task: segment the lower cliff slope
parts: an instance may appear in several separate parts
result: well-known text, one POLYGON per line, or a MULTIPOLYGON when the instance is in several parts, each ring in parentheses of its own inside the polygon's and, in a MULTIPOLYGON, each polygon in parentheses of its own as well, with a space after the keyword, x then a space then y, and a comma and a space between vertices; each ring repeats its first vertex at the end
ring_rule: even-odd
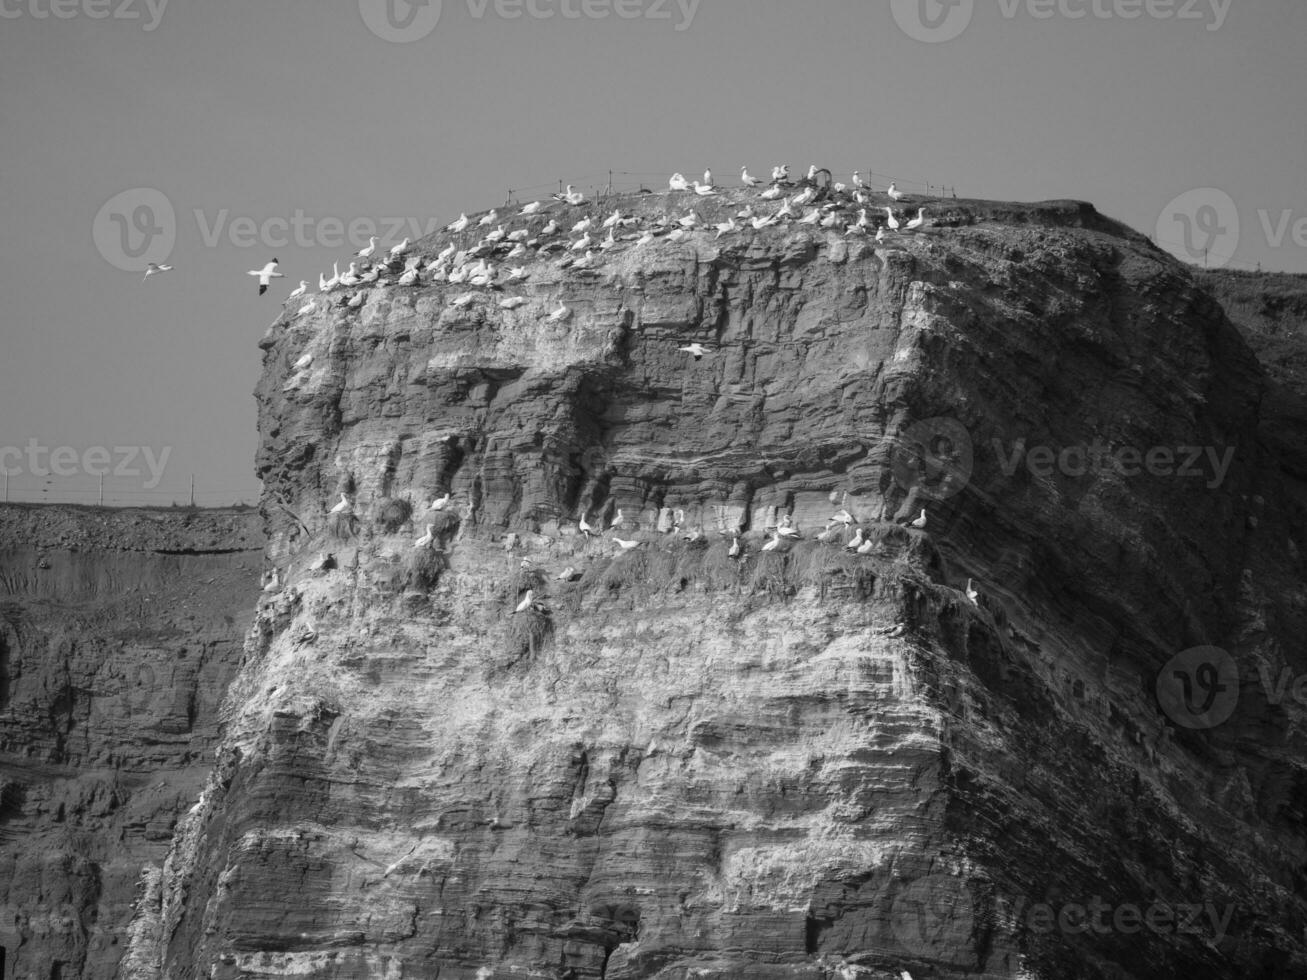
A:
POLYGON ((1305 667, 1304 514, 1288 484, 1296 449, 1264 438, 1265 376, 1218 303, 1178 263, 1083 203, 938 202, 922 232, 873 235, 794 222, 706 233, 757 197, 628 196, 501 221, 538 245, 547 228, 616 213, 635 229, 577 269, 533 245, 513 281, 504 260, 495 289, 452 281, 439 256, 494 252, 473 229, 420 242, 413 256, 436 271, 413 286, 374 283, 292 304, 264 338, 259 465, 277 585, 261 599, 213 775, 140 893, 124 978, 854 977, 1203 978, 1300 976, 1305 970, 1303 705, 1287 692, 1305 667), (858 554, 816 536, 841 509, 867 548, 858 554), (737 533, 748 558, 729 557, 737 533))
POLYGON ((134 510, 8 505, 0 507, 0 961, 7 978, 113 978, 118 972, 142 870, 162 862, 178 818, 191 808, 213 764, 218 708, 240 663, 244 636, 258 596, 263 536, 257 512, 134 510))

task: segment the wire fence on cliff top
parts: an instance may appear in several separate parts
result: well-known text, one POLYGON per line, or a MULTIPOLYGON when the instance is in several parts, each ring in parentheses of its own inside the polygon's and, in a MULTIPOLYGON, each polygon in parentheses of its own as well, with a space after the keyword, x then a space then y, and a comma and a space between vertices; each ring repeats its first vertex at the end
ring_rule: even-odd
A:
POLYGON ((259 487, 209 485, 192 478, 181 484, 174 483, 164 486, 144 487, 139 479, 130 480, 84 476, 62 477, 38 477, 24 474, 19 476, 0 476, 0 503, 72 504, 90 506, 121 507, 207 507, 254 506, 260 497, 259 487))

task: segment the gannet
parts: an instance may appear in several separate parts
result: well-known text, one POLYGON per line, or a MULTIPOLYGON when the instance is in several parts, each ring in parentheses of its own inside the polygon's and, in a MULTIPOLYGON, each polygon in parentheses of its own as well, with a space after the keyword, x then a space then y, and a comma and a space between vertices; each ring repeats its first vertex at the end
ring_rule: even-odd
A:
POLYGON ((572 268, 576 270, 583 270, 591 268, 594 264, 595 256, 592 250, 587 249, 584 255, 573 262, 572 268))
POLYGON ((593 244, 593 240, 588 232, 570 246, 570 251, 575 252, 586 250, 593 244))
POLYGON ((817 197, 817 191, 814 185, 805 188, 797 195, 792 199, 791 203, 795 206, 805 206, 817 197))
POLYGON ((652 243, 656 237, 652 231, 646 230, 639 240, 635 243, 637 247, 646 245, 652 243))
POLYGON ((788 175, 788 165, 787 165, 773 167, 771 178, 773 182, 778 182, 784 180, 788 175))
POLYGON ((303 296, 307 291, 308 285, 308 281, 301 281, 299 285, 288 297, 288 299, 294 299, 303 296))
MULTIPOLYGON (((352 309, 357 309, 362 306, 366 295, 366 291, 361 290, 348 300, 347 306, 352 309)), ((400 284, 404 284, 402 279, 400 284)))
POLYGON ((340 286, 350 287, 358 284, 357 263, 351 261, 349 269, 340 275, 338 281, 340 286))
POLYGON ((974 589, 972 579, 968 578, 967 582, 966 593, 967 598, 974 604, 978 606, 978 601, 979 595, 978 591, 974 589))
POLYGON ((576 569, 572 566, 568 566, 558 575, 558 579, 564 581, 573 581, 577 576, 576 569))
POLYGON ((340 502, 333 506, 330 511, 331 514, 337 514, 347 512, 352 509, 352 505, 346 494, 342 492, 340 502))
POLYGON ((862 543, 856 550, 856 554, 865 555, 869 554, 875 549, 875 542, 871 538, 862 543))
POLYGON ((526 241, 530 236, 530 230, 523 228, 507 234, 506 240, 511 242, 518 243, 526 241))
POLYGON ((617 240, 615 237, 615 228, 610 228, 606 237, 599 244, 600 250, 608 250, 616 246, 617 240))
POLYGON ((548 237, 554 235, 560 230, 560 226, 555 219, 551 219, 545 227, 541 230, 540 237, 548 237))
POLYGON ((458 233, 464 231, 471 223, 466 213, 461 213, 459 218, 445 228, 449 232, 458 233))
POLYGON ((153 262, 149 262, 145 271, 143 282, 152 275, 173 271, 173 266, 169 265, 161 265, 153 262))
POLYGON ((816 179, 818 169, 815 163, 811 164, 806 176, 806 180, 812 181, 816 179))
POLYGON ((751 220, 751 225, 754 230, 759 230, 774 225, 777 220, 776 214, 763 217, 756 217, 751 220))
POLYGON ((610 529, 623 525, 623 518, 622 509, 618 507, 610 524, 610 529))
POLYGON ((767 552, 772 551, 778 548, 781 540, 781 536, 779 532, 774 532, 771 540, 762 546, 760 550, 763 552, 767 552))
POLYGON ((887 191, 887 195, 894 201, 899 201, 905 196, 896 189, 896 184, 892 182, 887 191))
POLYGON ((765 200, 774 200, 783 196, 783 190, 779 184, 776 184, 760 194, 760 197, 765 200))
POLYGON ((887 223, 889 228, 894 231, 898 231, 900 227, 900 223, 888 206, 883 209, 886 211, 888 218, 887 223))
POLYGON ((469 292, 461 295, 451 301, 451 305, 457 308, 464 308, 471 304, 476 298, 476 293, 469 292))
POLYGON ((923 507, 920 512, 920 516, 911 522, 909 526, 918 529, 924 529, 927 525, 927 516, 926 511, 923 507))
POLYGON ((487 242, 496 243, 502 240, 506 237, 507 233, 504 224, 499 224, 497 228, 486 235, 484 240, 487 242))
POLYGON ((840 523, 847 527, 853 524, 854 520, 851 514, 846 509, 842 509, 832 516, 831 521, 840 523))
POLYGON ((839 535, 840 529, 838 523, 832 522, 821 532, 816 537, 817 542, 826 543, 832 541, 839 535))
POLYGON ((820 220, 821 216, 820 208, 812 208, 799 219, 798 224, 815 224, 820 220))
POLYGON ((519 215, 532 215, 538 212, 543 206, 542 202, 537 200, 529 203, 520 210, 519 215))
POLYGON ((684 191, 690 188, 687 179, 680 173, 678 172, 673 174, 669 181, 669 189, 673 191, 684 191))
POLYGON ((521 601, 514 610, 515 614, 524 612, 531 607, 534 602, 534 590, 528 589, 521 601))
POLYGON ((319 292, 325 292, 330 291, 336 280, 329 280, 320 272, 319 279, 319 292))
POLYGON ((741 550, 738 536, 733 536, 733 542, 728 551, 728 557, 733 558, 738 558, 740 554, 741 550))
POLYGON ((258 277, 259 283, 258 295, 262 295, 267 292, 271 279, 276 278, 284 278, 284 275, 277 271, 278 265, 278 261, 275 257, 271 262, 267 263, 261 270, 251 270, 247 274, 258 277))
POLYGON ((698 180, 693 182, 693 188, 697 196, 715 196, 718 192, 710 185, 701 184, 698 180))
POLYGON ((571 230, 574 234, 587 232, 593 227, 594 222, 591 216, 586 217, 575 223, 571 230))
POLYGON ((690 213, 675 220, 679 226, 687 230, 692 230, 698 226, 700 219, 696 211, 691 211, 690 213))
POLYGON ((505 257, 507 259, 515 259, 527 254, 528 249, 523 243, 519 242, 514 247, 505 257))
POLYGON ((879 243, 883 242, 885 237, 885 230, 883 226, 878 229, 875 237, 875 241, 879 243))
POLYGON ((794 539, 802 538, 800 532, 787 521, 776 529, 776 533, 785 538, 794 539))
POLYGON ((488 227, 496 223, 498 216, 497 209, 492 209, 478 221, 479 226, 488 227))
POLYGON ((420 549, 428 547, 434 542, 434 524, 426 524, 426 533, 414 542, 414 547, 420 549))
POLYGON ((867 187, 858 170, 855 170, 852 175, 852 184, 855 189, 862 190, 867 187))
POLYGON ((308 367, 312 362, 314 356, 310 353, 305 353, 300 358, 295 361, 293 366, 297 370, 301 370, 308 367))
POLYGON ((410 242, 409 238, 405 237, 402 241, 390 249, 389 254, 394 257, 399 257, 408 249, 410 242))
POLYGON ((668 240, 673 243, 679 243, 691 237, 690 233, 684 229, 677 227, 668 235, 668 240))
MULTIPOLYGON (((419 277, 419 271, 415 268, 403 273, 400 277, 397 284, 400 286, 408 286, 417 284, 419 277)), ((363 295, 361 291, 358 295, 361 297, 363 295)))
POLYGON ((863 531, 861 527, 858 527, 853 538, 844 546, 846 550, 854 551, 863 544, 863 531))
POLYGON ((727 221, 716 224, 717 233, 716 237, 719 238, 724 234, 738 231, 739 226, 733 217, 727 221))
POLYGON ((747 166, 741 168, 741 180, 745 185, 751 187, 756 186, 762 182, 758 179, 753 177, 748 173, 747 166))
POLYGON ((370 236, 370 240, 368 245, 357 252, 356 255, 361 258, 367 258, 373 255, 376 247, 377 237, 375 236, 370 236))
POLYGON ((794 218, 796 215, 792 208, 791 201, 787 199, 783 201, 782 205, 774 215, 775 219, 788 218, 794 218))
POLYGON ((595 533, 595 529, 590 525, 586 518, 585 513, 583 513, 578 522, 578 528, 582 534, 588 537, 595 533))
POLYGON ((838 210, 831 210, 826 217, 821 220, 820 227, 828 229, 834 228, 840 223, 840 214, 838 210))
POLYGON ((513 310, 523 305, 527 302, 526 298, 519 296, 507 297, 499 301, 499 306, 506 310, 513 310))
POLYGON ((521 266, 510 268, 508 280, 513 281, 523 280, 527 278, 528 272, 525 266, 521 266))
POLYGON ((569 317, 571 311, 560 300, 558 308, 548 316, 549 322, 561 322, 569 317))
POLYGON ((620 222, 622 218, 621 210, 615 210, 608 218, 604 220, 601 227, 605 230, 615 228, 620 222))
POLYGON ((679 351, 690 353, 696 361, 702 360, 703 355, 712 352, 699 343, 695 342, 687 346, 678 348, 679 351))
POLYGON ((714 185, 712 170, 709 168, 705 170, 703 177, 703 184, 709 187, 714 185))
POLYGON ((919 229, 925 224, 925 213, 924 208, 920 208, 917 216, 909 221, 906 226, 906 230, 913 231, 919 229))
POLYGON ((314 301, 310 301, 298 310, 296 316, 303 316, 314 311, 315 307, 314 301))
POLYGON ((584 194, 574 190, 572 185, 568 184, 564 196, 567 203, 574 206, 583 203, 584 199, 584 194))
POLYGON ((448 491, 441 497, 433 500, 429 506, 429 511, 441 511, 447 506, 451 499, 451 495, 448 491))
POLYGON ((610 539, 623 551, 628 551, 638 547, 643 542, 637 541, 627 541, 614 536, 610 539))

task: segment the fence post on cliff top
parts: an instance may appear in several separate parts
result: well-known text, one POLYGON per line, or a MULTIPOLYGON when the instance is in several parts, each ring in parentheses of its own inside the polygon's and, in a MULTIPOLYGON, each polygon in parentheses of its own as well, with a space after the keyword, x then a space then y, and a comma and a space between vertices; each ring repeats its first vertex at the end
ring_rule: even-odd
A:
POLYGON ((192 473, 190 480, 190 507, 195 508, 195 479, 192 473))
POLYGON ((98 506, 103 507, 104 489, 104 477, 102 473, 99 477, 99 487, 98 506))

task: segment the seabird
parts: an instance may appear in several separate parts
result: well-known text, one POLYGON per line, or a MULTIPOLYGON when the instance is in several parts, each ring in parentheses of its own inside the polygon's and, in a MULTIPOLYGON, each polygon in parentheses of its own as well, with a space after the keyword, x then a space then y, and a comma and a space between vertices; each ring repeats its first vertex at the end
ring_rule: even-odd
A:
POLYGON ((968 577, 966 591, 966 596, 973 604, 978 606, 978 601, 979 595, 978 591, 974 589, 972 579, 968 577))
POLYGON ((588 232, 570 246, 570 251, 575 252, 586 250, 593 244, 593 240, 588 232))
POLYGON ((925 224, 925 212, 924 208, 920 208, 917 216, 909 221, 906 226, 906 230, 913 231, 919 229, 925 224))
POLYGON ((523 305, 527 302, 526 298, 519 296, 507 297, 499 301, 499 307, 510 311, 523 305))
POLYGON ((608 250, 616 246, 618 242, 615 237, 615 228, 609 228, 608 233, 604 240, 599 243, 600 250, 608 250))
POLYGON ((765 217, 756 217, 751 220, 751 225, 754 230, 760 230, 764 228, 769 227, 775 224, 777 220, 777 215, 770 215, 765 217))
POLYGON ((471 223, 466 213, 461 213, 459 218, 445 228, 448 232, 459 233, 465 230, 471 223))
POLYGON ((558 223, 556 219, 551 218, 545 227, 540 232, 541 237, 548 237, 554 235, 559 231, 561 226, 558 223))
POLYGON ((549 314, 548 318, 550 322, 560 322, 566 319, 570 316, 570 309, 565 306, 560 299, 558 309, 549 314))
POLYGON ((504 224, 499 224, 496 229, 488 233, 485 237, 486 242, 496 243, 502 240, 506 237, 507 233, 504 224))
POLYGON ((926 511, 923 507, 920 512, 920 516, 911 522, 909 526, 918 529, 924 529, 927 525, 927 516, 926 511))
POLYGON ((595 529, 590 525, 586 518, 585 513, 583 513, 578 522, 578 528, 582 534, 588 537, 595 533, 595 529))
POLYGON ((610 525, 610 529, 623 525, 623 517, 622 508, 618 507, 610 525))
POLYGON ((401 242, 391 248, 389 254, 393 257, 399 257, 408 249, 410 242, 409 238, 405 237, 401 242))
POLYGON ((741 180, 745 185, 750 187, 757 186, 761 181, 748 173, 747 166, 741 168, 741 180))
POLYGON ((589 269, 594 265, 595 256, 593 250, 587 249, 585 255, 575 260, 572 265, 573 270, 584 270, 589 269))
POLYGON ((543 205, 541 201, 534 201, 524 206, 519 213, 519 215, 532 215, 539 211, 543 205))
POLYGON ((842 509, 832 516, 831 520, 842 524, 847 527, 853 524, 854 520, 851 514, 846 509, 842 509))
POLYGON ((884 210, 886 211, 888 218, 887 223, 889 228, 894 231, 898 231, 900 228, 900 222, 894 215, 890 207, 885 207, 884 210))
POLYGON ((853 538, 844 546, 846 550, 855 551, 864 543, 862 527, 858 527, 853 538))
POLYGON ((646 230, 639 240, 634 244, 638 247, 652 243, 656 237, 651 230, 646 230))
POLYGON ((463 308, 471 304, 476 298, 477 294, 470 292, 461 295, 451 301, 451 305, 457 308, 463 308))
POLYGON ((303 316, 315 310, 315 305, 314 301, 310 301, 298 310, 296 316, 303 316))
POLYGON ((258 277, 259 283, 258 295, 262 295, 267 292, 271 279, 276 278, 284 278, 284 275, 277 271, 278 265, 278 261, 275 257, 271 262, 267 263, 261 270, 250 270, 247 274, 258 277))
POLYGON ((478 221, 479 226, 488 227, 492 225, 497 221, 498 215, 497 209, 492 209, 478 221))
POLYGON ((564 195, 564 199, 569 204, 574 206, 583 203, 584 199, 584 194, 574 190, 572 185, 568 184, 564 195))
POLYGON ((737 232, 740 226, 733 217, 727 221, 716 224, 717 238, 720 238, 723 234, 737 232))
POLYGON ((340 502, 333 506, 330 511, 331 514, 336 514, 348 512, 352 509, 352 505, 346 494, 342 492, 340 502))
POLYGON ((682 351, 691 354, 697 362, 701 360, 703 356, 711 351, 699 343, 695 342, 687 346, 678 348, 678 351, 682 351))
POLYGON ((855 189, 862 190, 866 188, 867 186, 860 174, 860 171, 855 170, 852 175, 852 184, 855 189))
POLYGON ((684 229, 688 230, 692 230, 699 225, 700 219, 696 211, 691 211, 690 213, 681 217, 676 220, 678 225, 684 229))
POLYGON ((856 549, 856 553, 862 555, 870 554, 874 549, 876 545, 874 539, 867 539, 856 549))
POLYGON ((887 191, 887 195, 894 201, 899 201, 904 197, 903 193, 898 191, 895 183, 891 183, 887 191))
POLYGON ((593 227, 594 222, 591 216, 586 217, 575 223, 571 230, 574 234, 587 232, 593 227))
POLYGON ((689 184, 687 180, 681 173, 678 172, 673 174, 669 181, 669 189, 673 191, 684 191, 689 189, 689 184))
POLYGON ((602 224, 602 229, 609 230, 614 228, 622 221, 622 215, 620 209, 613 212, 602 224))
POLYGON ((149 262, 145 271, 143 282, 152 275, 173 271, 173 266, 169 265, 161 265, 153 262, 149 262))
POLYGON ((772 539, 762 546, 760 550, 763 552, 767 552, 772 551, 778 548, 780 544, 781 538, 780 532, 778 531, 773 533, 772 539))
POLYGON ((878 244, 879 243, 883 242, 885 237, 885 230, 883 226, 877 229, 875 240, 878 244))
POLYGON ((534 590, 528 589, 521 601, 514 610, 514 614, 521 613, 529 609, 534 602, 534 590))
POLYGON ((710 185, 706 185, 696 181, 693 184, 693 189, 698 196, 715 196, 718 192, 710 185))
POLYGON ((712 170, 709 168, 705 170, 703 177, 703 184, 709 187, 714 185, 712 170))
POLYGON ((783 190, 779 184, 775 184, 759 195, 763 200, 774 200, 780 198, 783 194, 783 190))
POLYGON ((568 566, 558 575, 558 579, 564 581, 573 581, 577 576, 576 569, 572 566, 568 566))
POLYGON ((820 221, 820 227, 827 229, 834 229, 840 222, 841 219, 839 210, 831 210, 827 216, 820 221))
MULTIPOLYGON (((363 305, 366 295, 366 290, 360 290, 348 301, 347 306, 352 309, 358 309, 363 305)), ((406 284, 401 277, 400 284, 402 285, 406 284)), ((413 273, 416 280, 416 272, 413 273)))
POLYGON ((639 546, 643 542, 637 541, 627 541, 614 536, 610 539, 619 546, 622 551, 629 551, 639 546))
POLYGON ((816 536, 817 541, 823 543, 827 543, 835 539, 840 533, 839 527, 836 522, 831 522, 823 531, 816 536))
POLYGON ((376 236, 370 236, 370 240, 368 245, 360 250, 356 253, 357 257, 364 258, 368 258, 374 254, 376 246, 377 238, 376 236))
POLYGON ((799 219, 798 224, 815 224, 820 220, 821 216, 820 208, 813 208, 799 219))
POLYGON ((811 164, 806 176, 806 179, 810 181, 814 181, 817 175, 818 169, 815 163, 811 164))
POLYGON ((728 557, 733 559, 740 557, 741 549, 738 536, 733 536, 733 542, 728 551, 728 557))
POLYGON ((308 281, 301 281, 299 285, 288 297, 288 299, 294 299, 304 295, 307 291, 308 285, 308 281))
POLYGON ((294 369, 301 370, 308 367, 312 362, 314 356, 310 353, 304 353, 294 364, 294 369))
POLYGON ((525 266, 511 267, 508 278, 509 281, 515 281, 527 279, 528 273, 525 266))
POLYGON ((426 533, 414 542, 414 547, 420 549, 429 547, 434 542, 434 524, 426 524, 426 533))

